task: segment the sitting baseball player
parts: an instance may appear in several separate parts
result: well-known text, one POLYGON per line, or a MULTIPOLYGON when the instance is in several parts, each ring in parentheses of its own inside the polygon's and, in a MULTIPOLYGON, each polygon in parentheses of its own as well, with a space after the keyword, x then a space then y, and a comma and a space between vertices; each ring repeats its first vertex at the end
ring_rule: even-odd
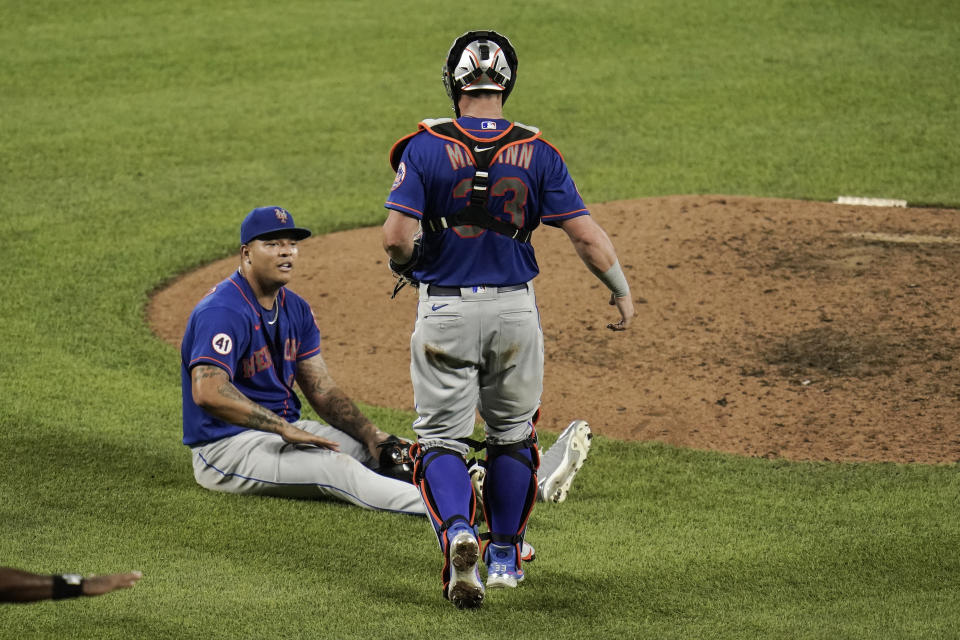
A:
POLYGON ((251 210, 240 227, 240 269, 215 286, 196 306, 189 319, 181 347, 181 369, 183 400, 183 443, 192 449, 195 480, 203 487, 223 492, 305 498, 330 497, 371 509, 416 514, 425 512, 418 490, 409 482, 377 473, 383 451, 388 463, 393 455, 402 457, 406 447, 395 446, 400 440, 374 426, 332 379, 320 351, 320 334, 310 305, 286 287, 297 268, 298 242, 309 236, 311 231, 296 226, 291 214, 281 207, 268 206, 251 210), (301 402, 293 387, 295 383, 315 411, 327 424, 300 418, 301 402))
MULTIPOLYGON (((296 226, 292 215, 281 207, 270 206, 253 209, 240 225, 240 268, 208 292, 191 313, 181 346, 181 369, 183 404, 183 443, 191 448, 195 480, 205 488, 222 492, 302 498, 335 498, 369 509, 427 515, 420 493, 413 483, 409 443, 377 428, 333 381, 320 351, 321 336, 309 303, 286 287, 297 268, 298 242, 309 236, 311 231, 296 226), (294 384, 326 424, 301 418, 301 403, 294 384)), ((541 484, 543 501, 562 502, 590 446, 590 429, 584 421, 574 421, 546 453, 541 484)), ((476 468, 475 482, 482 483, 482 468, 476 468)), ((532 548, 525 546, 524 555, 533 556, 532 548)))

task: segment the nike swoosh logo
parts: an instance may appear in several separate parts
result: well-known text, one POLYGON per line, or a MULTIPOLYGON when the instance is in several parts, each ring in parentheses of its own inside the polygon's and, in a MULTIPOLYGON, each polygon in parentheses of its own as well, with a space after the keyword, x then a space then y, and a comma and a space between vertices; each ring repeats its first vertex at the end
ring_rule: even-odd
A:
POLYGON ((449 305, 447 304, 435 304, 433 305, 432 306, 432 311, 436 311, 449 305))
POLYGON ((475 146, 474 149, 475 152, 481 152, 493 149, 495 147, 493 146, 483 147, 475 146))

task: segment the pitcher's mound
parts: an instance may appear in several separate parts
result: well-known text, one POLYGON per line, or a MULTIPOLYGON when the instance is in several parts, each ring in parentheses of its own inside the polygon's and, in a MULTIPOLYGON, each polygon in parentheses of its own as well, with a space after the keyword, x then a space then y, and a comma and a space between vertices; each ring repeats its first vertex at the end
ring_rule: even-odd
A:
MULTIPOLYGON (((593 205, 590 211, 613 239, 637 304, 637 315, 629 332, 612 333, 604 325, 618 319, 605 288, 583 266, 562 230, 541 227, 533 236, 541 273, 535 282, 545 337, 546 359, 542 430, 560 430, 575 418, 587 419, 596 433, 615 438, 662 441, 680 446, 798 460, 847 460, 953 462, 960 460, 960 295, 960 214, 952 210, 887 208, 722 196, 679 196, 593 205)), ((378 227, 329 234, 304 241, 292 288, 312 304, 323 333, 323 354, 337 383, 356 401, 412 410, 408 349, 417 299, 407 288, 391 301, 392 284, 378 227)), ((185 275, 154 296, 148 311, 153 331, 178 346, 189 312, 202 295, 238 266, 233 256, 185 275)))

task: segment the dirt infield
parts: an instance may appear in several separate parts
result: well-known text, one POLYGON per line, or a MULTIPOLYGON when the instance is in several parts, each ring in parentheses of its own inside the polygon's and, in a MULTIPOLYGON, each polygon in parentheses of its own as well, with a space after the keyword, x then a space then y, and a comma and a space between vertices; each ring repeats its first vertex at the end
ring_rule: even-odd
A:
MULTIPOLYGON (((604 325, 615 318, 604 289, 581 265, 563 231, 540 229, 533 237, 542 273, 535 281, 545 337, 546 361, 543 429, 558 430, 575 418, 587 419, 597 433, 614 438, 659 441, 688 447, 791 460, 960 462, 960 298, 960 212, 940 209, 886 208, 723 196, 678 196, 591 205, 591 212, 613 238, 638 305, 634 326, 624 334, 606 331, 604 325)), ((373 405, 412 409, 412 392, 408 377, 408 343, 415 315, 416 295, 407 289, 391 302, 392 283, 380 244, 380 228, 366 228, 305 240, 292 288, 312 303, 324 336, 323 352, 337 382, 354 398, 373 405)), ((203 294, 237 267, 233 256, 181 277, 151 298, 147 317, 155 334, 177 346, 191 308, 203 294)))

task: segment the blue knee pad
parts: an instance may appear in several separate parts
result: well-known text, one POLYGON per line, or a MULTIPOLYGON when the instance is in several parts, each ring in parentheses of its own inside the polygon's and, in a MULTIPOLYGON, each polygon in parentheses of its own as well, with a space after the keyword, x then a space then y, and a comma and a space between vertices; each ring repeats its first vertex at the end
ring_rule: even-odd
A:
POLYGON ((487 444, 486 474, 483 486, 483 509, 489 532, 483 535, 488 544, 509 545, 516 547, 518 568, 520 563, 520 551, 527 522, 532 512, 537 496, 537 471, 540 462, 536 436, 532 435, 519 442, 506 445, 487 444))
POLYGON ((418 445, 414 473, 414 482, 420 491, 427 509, 427 514, 435 530, 442 550, 446 550, 448 529, 469 527, 476 536, 475 520, 476 508, 476 499, 464 456, 455 450, 439 447, 421 450, 418 445))

